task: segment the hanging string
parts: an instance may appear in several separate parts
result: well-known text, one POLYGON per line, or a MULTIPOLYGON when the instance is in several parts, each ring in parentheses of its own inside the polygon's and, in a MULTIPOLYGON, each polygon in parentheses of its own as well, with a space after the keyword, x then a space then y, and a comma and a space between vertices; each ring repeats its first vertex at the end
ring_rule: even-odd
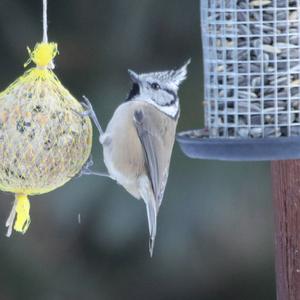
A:
POLYGON ((44 43, 48 43, 48 29, 47 12, 47 0, 43 0, 43 41, 44 43))

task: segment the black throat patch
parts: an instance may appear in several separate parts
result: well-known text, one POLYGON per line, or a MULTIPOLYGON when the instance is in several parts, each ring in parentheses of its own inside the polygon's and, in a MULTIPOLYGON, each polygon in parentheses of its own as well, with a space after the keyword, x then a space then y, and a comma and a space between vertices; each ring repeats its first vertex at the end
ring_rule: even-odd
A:
POLYGON ((140 89, 138 84, 136 83, 134 83, 129 94, 126 99, 125 102, 131 101, 133 98, 140 94, 140 89))

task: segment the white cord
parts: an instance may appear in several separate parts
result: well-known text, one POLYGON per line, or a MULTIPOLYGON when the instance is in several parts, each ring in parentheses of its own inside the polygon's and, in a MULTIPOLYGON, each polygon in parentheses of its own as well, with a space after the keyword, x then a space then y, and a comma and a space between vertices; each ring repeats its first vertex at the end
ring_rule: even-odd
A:
POLYGON ((43 0, 43 41, 44 43, 48 43, 48 33, 47 35, 48 30, 47 15, 47 0, 43 0))

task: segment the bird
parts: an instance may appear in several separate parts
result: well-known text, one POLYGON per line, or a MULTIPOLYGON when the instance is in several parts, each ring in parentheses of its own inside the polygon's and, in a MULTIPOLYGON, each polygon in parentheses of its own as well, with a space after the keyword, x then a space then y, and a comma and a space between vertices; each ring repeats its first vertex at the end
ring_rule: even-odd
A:
POLYGON ((131 70, 127 70, 132 82, 132 87, 125 101, 117 107, 105 131, 101 127, 91 103, 85 96, 82 104, 85 110, 81 115, 88 116, 92 119, 99 132, 99 141, 103 148, 103 157, 108 173, 95 172, 90 169, 94 162, 89 161, 81 171, 81 175, 96 175, 109 177, 125 188, 134 198, 143 200, 146 206, 149 231, 149 251, 152 258, 157 228, 157 217, 163 198, 168 178, 170 162, 176 133, 176 129, 180 114, 180 108, 178 92, 180 84, 187 78, 187 68, 192 60, 188 60, 182 67, 172 70, 139 74, 131 70))

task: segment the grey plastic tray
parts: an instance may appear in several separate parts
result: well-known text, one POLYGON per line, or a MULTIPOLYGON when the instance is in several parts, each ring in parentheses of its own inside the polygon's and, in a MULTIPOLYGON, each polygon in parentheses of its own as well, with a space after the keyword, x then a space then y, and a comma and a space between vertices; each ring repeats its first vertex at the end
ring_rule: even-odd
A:
POLYGON ((294 137, 269 138, 245 139, 236 138, 232 139, 208 138, 191 138, 189 135, 189 131, 183 132, 177 135, 177 140, 183 152, 190 158, 215 160, 234 161, 266 161, 277 160, 300 159, 300 136, 294 137))

